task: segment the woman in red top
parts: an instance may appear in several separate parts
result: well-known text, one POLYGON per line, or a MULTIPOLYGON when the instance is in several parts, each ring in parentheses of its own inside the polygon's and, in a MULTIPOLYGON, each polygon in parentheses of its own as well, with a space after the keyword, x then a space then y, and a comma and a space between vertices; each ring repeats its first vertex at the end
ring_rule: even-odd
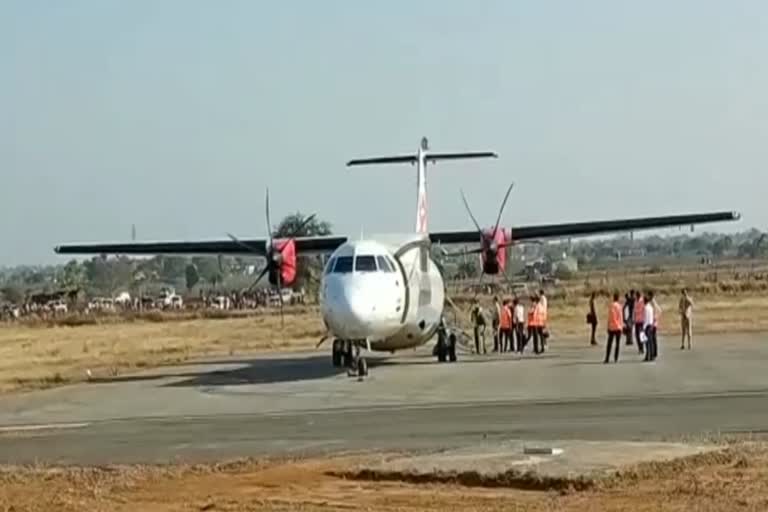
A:
POLYGON ((619 293, 614 293, 612 302, 609 308, 608 315, 608 337, 606 353, 604 361, 605 364, 609 363, 611 350, 611 346, 615 340, 614 362, 618 362, 619 352, 623 328, 623 321, 622 306, 619 297, 619 293))

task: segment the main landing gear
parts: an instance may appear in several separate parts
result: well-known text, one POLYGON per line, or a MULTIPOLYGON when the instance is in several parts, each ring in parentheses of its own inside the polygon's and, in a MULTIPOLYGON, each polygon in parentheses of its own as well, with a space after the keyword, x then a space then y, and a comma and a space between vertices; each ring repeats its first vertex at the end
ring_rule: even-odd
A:
POLYGON ((366 359, 360 354, 361 350, 360 345, 352 341, 335 339, 332 348, 332 363, 334 367, 346 367, 349 376, 353 376, 364 377, 368 375, 368 367, 366 359))

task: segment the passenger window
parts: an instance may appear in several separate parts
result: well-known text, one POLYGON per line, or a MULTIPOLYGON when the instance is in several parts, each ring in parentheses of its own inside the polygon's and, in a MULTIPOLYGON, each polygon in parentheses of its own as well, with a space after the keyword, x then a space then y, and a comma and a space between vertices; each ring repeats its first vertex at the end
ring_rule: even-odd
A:
POLYGON ((375 257, 371 255, 358 255, 355 260, 355 270, 359 272, 374 272, 377 270, 376 261, 375 257))
POLYGON ((384 255, 380 255, 376 257, 378 264, 379 268, 384 271, 390 273, 395 271, 391 264, 384 255))
POLYGON ((336 261, 333 272, 336 273, 348 273, 352 272, 353 268, 353 256, 339 256, 336 261))

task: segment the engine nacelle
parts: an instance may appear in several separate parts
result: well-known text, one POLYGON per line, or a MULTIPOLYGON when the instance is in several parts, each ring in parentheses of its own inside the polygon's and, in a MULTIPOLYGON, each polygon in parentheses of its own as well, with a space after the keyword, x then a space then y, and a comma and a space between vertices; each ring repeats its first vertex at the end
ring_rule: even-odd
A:
POLYGON ((492 227, 483 231, 483 235, 481 240, 482 248, 481 256, 482 268, 484 274, 497 275, 505 270, 507 259, 507 253, 506 249, 512 242, 511 231, 499 227, 494 236, 494 228, 492 227))
POLYGON ((295 240, 291 239, 274 239, 273 244, 272 252, 268 276, 269 282, 274 286, 280 285, 284 287, 292 285, 295 281, 297 274, 297 262, 295 240), (278 283, 278 274, 280 278, 278 283))

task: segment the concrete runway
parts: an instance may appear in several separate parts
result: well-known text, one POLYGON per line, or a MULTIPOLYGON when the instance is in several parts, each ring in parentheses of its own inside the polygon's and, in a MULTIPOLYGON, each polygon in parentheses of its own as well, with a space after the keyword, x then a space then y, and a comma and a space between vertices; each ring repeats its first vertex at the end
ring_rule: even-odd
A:
POLYGON ((620 364, 602 365, 604 347, 592 348, 554 341, 544 356, 465 356, 456 364, 437 364, 426 349, 376 360, 370 358, 371 376, 362 383, 332 369, 327 351, 297 354, 267 355, 245 360, 223 359, 169 367, 110 380, 0 398, 0 463, 36 462, 89 464, 212 460, 259 454, 318 453, 374 448, 432 449, 454 447, 495 439, 657 440, 712 433, 768 432, 768 336, 761 335, 698 336, 693 352, 679 351, 677 337, 663 339, 659 362, 642 364, 635 348, 623 346, 620 364))

